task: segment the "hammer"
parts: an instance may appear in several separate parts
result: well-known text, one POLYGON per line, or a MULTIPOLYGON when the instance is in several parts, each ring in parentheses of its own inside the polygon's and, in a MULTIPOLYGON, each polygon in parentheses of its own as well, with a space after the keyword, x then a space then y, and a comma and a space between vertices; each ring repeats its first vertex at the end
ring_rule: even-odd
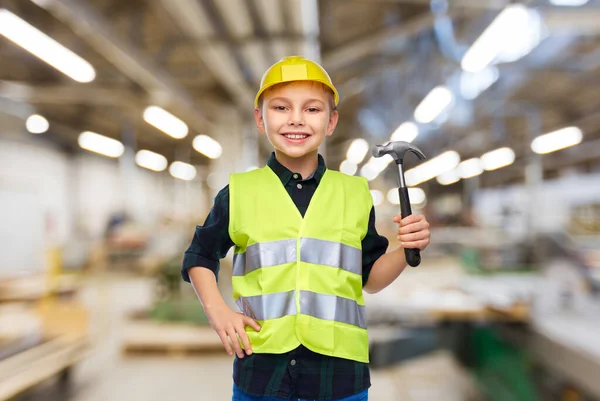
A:
MULTIPOLYGON (((399 193, 401 213, 401 217, 404 218, 412 214, 409 197, 408 190, 405 183, 403 168, 403 159, 407 151, 413 152, 418 158, 422 160, 426 158, 422 151, 415 146, 403 141, 395 141, 380 145, 375 145, 372 149, 372 153, 373 157, 378 158, 388 154, 392 156, 398 167, 399 175, 399 193)), ((410 266, 415 267, 419 265, 421 260, 419 249, 405 249, 405 257, 407 262, 410 266)))

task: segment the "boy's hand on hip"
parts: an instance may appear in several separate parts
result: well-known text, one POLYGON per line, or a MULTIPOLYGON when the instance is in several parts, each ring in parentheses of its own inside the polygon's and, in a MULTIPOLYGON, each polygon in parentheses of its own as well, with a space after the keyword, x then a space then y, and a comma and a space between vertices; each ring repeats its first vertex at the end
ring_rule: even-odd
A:
POLYGON ((233 310, 225 305, 215 310, 214 308, 207 313, 211 326, 218 334, 228 354, 232 356, 232 347, 239 358, 244 358, 244 352, 240 345, 240 339, 248 356, 252 353, 251 345, 245 330, 245 326, 251 326, 255 331, 260 331, 261 327, 256 321, 251 318, 233 310))
POLYGON ((397 237, 402 247, 408 249, 417 249, 424 250, 428 245, 430 241, 430 232, 429 228, 430 226, 424 215, 418 214, 412 214, 403 219, 400 214, 399 214, 394 217, 393 221, 399 224, 398 233, 397 237))

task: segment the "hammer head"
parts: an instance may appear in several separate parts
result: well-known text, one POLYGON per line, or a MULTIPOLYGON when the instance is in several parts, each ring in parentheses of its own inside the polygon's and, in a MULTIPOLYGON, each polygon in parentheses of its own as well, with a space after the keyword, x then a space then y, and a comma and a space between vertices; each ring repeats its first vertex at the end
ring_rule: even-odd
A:
POLYGON ((391 155, 397 164, 402 163, 404 156, 409 151, 415 154, 418 158, 422 160, 426 158, 422 151, 415 146, 407 142, 403 141, 395 141, 380 145, 375 145, 372 149, 372 155, 376 158, 381 157, 387 154, 391 155))

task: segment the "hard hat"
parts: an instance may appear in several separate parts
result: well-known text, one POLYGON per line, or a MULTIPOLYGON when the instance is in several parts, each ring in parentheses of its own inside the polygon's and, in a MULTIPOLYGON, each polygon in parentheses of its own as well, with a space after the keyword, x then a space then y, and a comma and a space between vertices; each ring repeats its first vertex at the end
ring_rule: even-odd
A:
POLYGON ((325 69, 318 64, 301 56, 290 56, 283 58, 279 61, 271 66, 264 74, 261 80, 260 88, 255 99, 255 107, 258 107, 258 101, 263 92, 270 87, 283 82, 302 81, 313 81, 322 83, 332 90, 334 95, 334 102, 337 107, 339 100, 339 95, 325 69))

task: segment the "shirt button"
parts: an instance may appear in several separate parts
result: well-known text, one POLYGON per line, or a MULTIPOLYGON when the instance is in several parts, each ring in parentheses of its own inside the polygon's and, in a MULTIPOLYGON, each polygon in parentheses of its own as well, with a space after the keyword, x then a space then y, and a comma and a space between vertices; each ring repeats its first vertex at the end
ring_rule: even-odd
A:
POLYGON ((296 360, 294 359, 292 359, 290 363, 293 367, 294 366, 296 365, 296 360))
POLYGON ((293 178, 296 179, 298 179, 299 175, 298 177, 298 174, 293 174, 293 178))
POLYGON ((302 184, 298 183, 297 186, 298 189, 302 189, 302 184))

